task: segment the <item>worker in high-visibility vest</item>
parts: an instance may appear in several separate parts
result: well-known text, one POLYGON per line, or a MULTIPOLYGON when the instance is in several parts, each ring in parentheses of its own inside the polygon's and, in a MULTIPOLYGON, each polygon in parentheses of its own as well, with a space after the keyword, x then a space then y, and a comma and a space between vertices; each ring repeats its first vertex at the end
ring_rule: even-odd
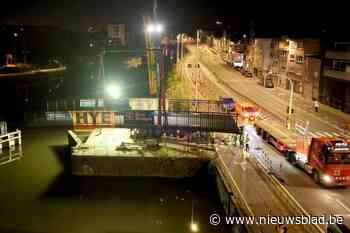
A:
POLYGON ((241 138, 240 140, 241 136, 241 135, 238 134, 236 138, 236 146, 239 146, 240 144, 240 142, 241 138))
POLYGON ((287 233, 287 226, 283 224, 279 224, 277 225, 276 226, 276 232, 279 233, 287 233))
POLYGON ((247 134, 245 138, 244 145, 246 153, 247 152, 249 152, 249 142, 250 140, 248 134, 247 134))

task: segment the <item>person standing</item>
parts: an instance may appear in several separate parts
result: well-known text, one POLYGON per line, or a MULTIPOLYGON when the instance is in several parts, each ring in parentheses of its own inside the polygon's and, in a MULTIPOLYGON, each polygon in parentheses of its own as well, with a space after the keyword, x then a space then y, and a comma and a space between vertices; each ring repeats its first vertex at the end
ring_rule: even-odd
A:
POLYGON ((315 112, 318 112, 319 110, 319 104, 317 100, 315 98, 314 103, 315 112))

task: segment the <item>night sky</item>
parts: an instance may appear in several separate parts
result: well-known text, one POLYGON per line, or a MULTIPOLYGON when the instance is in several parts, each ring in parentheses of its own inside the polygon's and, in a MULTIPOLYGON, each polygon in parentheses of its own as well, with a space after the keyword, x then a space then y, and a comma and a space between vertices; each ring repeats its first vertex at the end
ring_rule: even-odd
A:
MULTIPOLYGON (((187 0, 158 0, 159 13, 168 30, 175 32, 184 31, 191 31, 196 28, 215 29, 215 23, 218 19, 224 23, 224 27, 232 31, 248 32, 252 20, 258 33, 272 34, 270 32, 311 34, 324 30, 348 35, 348 21, 346 12, 347 6, 343 6, 339 3, 335 4, 305 1, 279 1, 275 3, 247 1, 228 1, 218 0, 214 1, 204 0, 193 1, 187 0)), ((24 1, 18 0, 3 2, 0 11, 0 24, 50 25, 77 30, 86 31, 90 25, 103 24, 114 22, 125 22, 132 25, 142 24, 142 14, 152 13, 153 0, 48 0, 24 1)))

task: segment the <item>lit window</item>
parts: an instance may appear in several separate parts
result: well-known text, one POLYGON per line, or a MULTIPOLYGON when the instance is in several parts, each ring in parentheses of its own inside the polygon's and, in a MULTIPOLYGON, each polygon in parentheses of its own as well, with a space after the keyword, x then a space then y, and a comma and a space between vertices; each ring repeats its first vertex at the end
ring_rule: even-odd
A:
POLYGON ((296 59, 296 63, 302 64, 304 60, 303 56, 297 56, 296 59))
POLYGON ((294 62, 295 58, 295 56, 296 55, 292 54, 290 56, 290 62, 294 62))

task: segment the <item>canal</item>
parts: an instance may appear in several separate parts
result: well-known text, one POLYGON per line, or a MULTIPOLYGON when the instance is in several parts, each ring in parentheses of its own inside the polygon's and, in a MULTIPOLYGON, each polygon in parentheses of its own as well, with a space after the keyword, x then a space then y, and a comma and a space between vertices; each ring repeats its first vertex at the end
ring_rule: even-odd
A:
POLYGON ((90 177, 76 177, 71 175, 69 150, 67 146, 67 133, 65 129, 59 128, 29 128, 23 130, 23 159, 4 165, 0 167, 0 233, 130 233, 153 232, 172 233, 190 232, 189 226, 193 212, 193 220, 199 224, 199 232, 230 232, 225 226, 221 225, 217 227, 210 226, 208 222, 209 216, 214 213, 223 214, 223 209, 218 196, 214 179, 205 171, 192 179, 169 179, 90 177))

